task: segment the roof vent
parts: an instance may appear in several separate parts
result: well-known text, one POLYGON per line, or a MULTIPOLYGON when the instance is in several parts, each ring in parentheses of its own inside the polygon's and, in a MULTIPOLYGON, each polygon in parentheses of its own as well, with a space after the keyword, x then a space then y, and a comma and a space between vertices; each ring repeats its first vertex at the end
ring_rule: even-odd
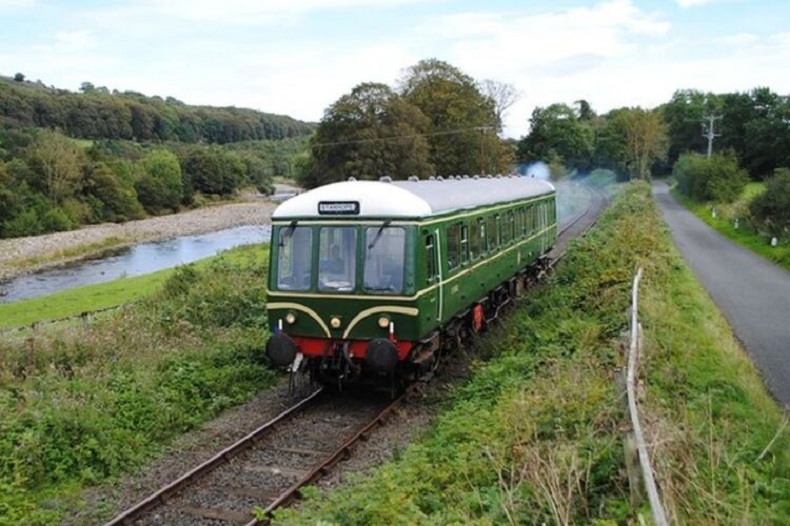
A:
POLYGON ((349 176, 351 177, 348 177, 347 181, 353 182, 357 180, 354 176, 349 176))
POLYGON ((392 182, 392 178, 389 176, 382 176, 384 177, 380 177, 379 181, 383 182, 390 183, 392 182))

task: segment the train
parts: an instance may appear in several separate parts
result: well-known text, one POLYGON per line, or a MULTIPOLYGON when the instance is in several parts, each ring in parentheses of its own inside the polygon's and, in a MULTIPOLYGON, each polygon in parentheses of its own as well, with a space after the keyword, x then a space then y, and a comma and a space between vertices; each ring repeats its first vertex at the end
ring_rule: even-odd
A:
POLYGON ((374 383, 394 390, 413 380, 431 376, 447 350, 484 330, 543 267, 557 237, 556 190, 550 182, 529 176, 443 176, 395 181, 386 177, 376 181, 350 180, 328 184, 297 195, 279 205, 272 214, 272 232, 266 306, 271 335, 266 343, 266 354, 272 364, 309 377, 310 381, 339 387, 354 383, 374 383))

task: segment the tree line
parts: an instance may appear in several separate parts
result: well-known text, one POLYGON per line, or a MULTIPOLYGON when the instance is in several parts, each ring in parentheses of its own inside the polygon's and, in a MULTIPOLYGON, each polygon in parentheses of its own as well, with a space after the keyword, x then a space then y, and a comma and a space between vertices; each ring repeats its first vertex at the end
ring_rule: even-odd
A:
POLYGON ((119 222, 196 206, 215 196, 226 197, 247 186, 267 194, 273 190, 272 177, 278 175, 291 175, 295 156, 305 150, 307 137, 316 126, 289 118, 248 109, 189 106, 173 98, 148 97, 134 92, 117 92, 85 82, 77 93, 25 81, 24 75, 18 74, 12 79, 0 77, 0 237, 16 237, 70 229, 83 225, 108 221, 119 222))
POLYGON ((650 110, 639 108, 618 108, 598 116, 586 100, 576 101, 573 106, 561 103, 536 108, 531 115, 531 131, 518 142, 517 157, 523 163, 546 161, 556 176, 568 171, 584 173, 596 168, 607 168, 616 172, 621 179, 648 178, 653 174, 675 174, 681 192, 699 202, 731 202, 738 198, 749 181, 766 181, 766 191, 751 203, 747 219, 757 230, 787 238, 790 230, 790 97, 777 94, 763 86, 744 93, 713 94, 694 90, 677 90, 668 102, 650 110))
POLYGON ((111 91, 84 81, 79 93, 24 81, 24 76, 17 75, 16 80, 0 77, 0 128, 55 128, 74 138, 196 143, 200 142, 222 144, 253 140, 272 140, 303 136, 311 133, 315 125, 296 120, 290 117, 233 107, 190 106, 172 97, 150 97, 131 91, 111 91))
POLYGON ((165 146, 113 140, 78 141, 57 130, 38 128, 23 130, 0 130, 0 237, 17 237, 71 229, 84 224, 119 222, 172 212, 188 207, 198 206, 215 196, 226 197, 245 187, 253 187, 265 195, 273 191, 273 175, 286 175, 291 168, 291 157, 305 148, 307 137, 272 141, 254 141, 221 145, 171 143, 165 146))
MULTIPOLYGON (((555 177, 603 168, 613 170, 621 179, 648 178, 653 174, 676 174, 681 190, 698 200, 734 200, 748 180, 785 176, 790 162, 790 99, 760 87, 745 93, 714 94, 679 89, 668 102, 652 109, 621 107, 599 115, 586 100, 535 108, 530 118, 530 132, 517 141, 500 138, 503 114, 519 96, 511 85, 491 80, 477 81, 450 63, 428 58, 405 70, 394 86, 370 82, 360 84, 331 104, 316 127, 302 123, 296 128, 280 128, 275 137, 314 130, 311 136, 277 141, 259 141, 254 138, 267 133, 262 114, 245 109, 188 107, 173 99, 149 98, 134 93, 114 94, 85 82, 79 94, 60 93, 61 99, 84 109, 98 101, 113 103, 103 109, 61 111, 85 123, 81 136, 66 126, 58 131, 21 132, 21 126, 49 122, 51 114, 32 100, 53 94, 24 82, 0 81, 0 120, 6 129, 0 137, 0 223, 0 236, 19 235, 101 220, 120 220, 190 205, 203 195, 228 195, 243 185, 253 185, 265 190, 275 174, 295 174, 302 185, 309 188, 351 177, 364 179, 420 177, 513 172, 520 165, 540 161, 547 163, 555 177), (133 142, 97 130, 115 127, 113 104, 127 107, 133 142), (40 210, 38 227, 34 221, 12 222, 31 203, 40 210), (152 151, 162 136, 177 140, 158 144, 169 151, 170 169, 163 169, 165 153, 152 151), (96 132, 102 138, 86 148, 68 137, 87 137, 96 132), (78 166, 79 170, 61 170, 45 162, 47 158, 70 159, 59 164, 78 166), (125 104, 136 101, 150 105, 149 119, 125 104), (192 116, 198 118, 190 133, 178 135, 192 116), (712 157, 707 159, 708 131, 714 137, 712 157), (19 97, 24 91, 27 103, 15 104, 9 94, 19 97), (181 176, 179 195, 174 174, 177 163, 181 176), (140 140, 135 130, 141 126, 149 140, 140 140), (118 201, 125 191, 130 201, 122 207, 118 201)), ((790 225, 779 217, 784 199, 767 200, 755 220, 786 232, 790 225)), ((768 185, 772 193, 790 186, 781 179, 768 185)))
POLYGON ((699 200, 735 200, 748 180, 769 180, 767 196, 757 199, 752 211, 756 223, 771 225, 773 231, 788 232, 790 225, 781 210, 790 199, 775 194, 790 185, 785 179, 790 168, 790 99, 761 86, 745 93, 712 94, 694 90, 678 90, 668 102, 652 109, 623 106, 599 115, 586 100, 534 108, 530 120, 530 131, 517 141, 501 139, 502 115, 518 96, 512 86, 491 80, 478 82, 451 64, 435 59, 426 59, 407 69, 394 86, 378 83, 362 83, 328 107, 309 143, 309 151, 297 158, 297 175, 303 186, 312 187, 349 178, 374 179, 389 175, 393 179, 518 171, 518 164, 547 163, 553 175, 584 174, 598 168, 613 170, 620 180, 650 178, 652 174, 676 174, 682 191, 699 200), (707 158, 708 135, 713 138, 713 156, 707 158))

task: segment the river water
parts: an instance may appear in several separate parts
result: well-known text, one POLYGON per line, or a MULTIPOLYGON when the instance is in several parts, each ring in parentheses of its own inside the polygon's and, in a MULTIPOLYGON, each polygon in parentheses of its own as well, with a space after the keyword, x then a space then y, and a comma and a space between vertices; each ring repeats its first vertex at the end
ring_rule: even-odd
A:
POLYGON ((269 242, 272 228, 268 225, 234 227, 206 234, 185 236, 163 241, 142 243, 126 249, 107 257, 17 278, 0 285, 0 304, 49 294, 71 288, 114 280, 118 278, 136 276, 192 262, 214 255, 220 251, 246 244, 269 242))

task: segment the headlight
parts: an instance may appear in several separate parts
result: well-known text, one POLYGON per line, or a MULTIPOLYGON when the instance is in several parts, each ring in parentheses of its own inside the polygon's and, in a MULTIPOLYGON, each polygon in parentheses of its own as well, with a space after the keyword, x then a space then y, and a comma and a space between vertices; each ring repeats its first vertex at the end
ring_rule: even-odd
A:
POLYGON ((296 316, 294 313, 290 312, 286 315, 285 319, 288 324, 293 325, 296 321, 296 316))
POLYGON ((389 325, 390 321, 388 317, 384 316, 381 316, 378 320, 378 326, 383 329, 386 329, 389 325))
POLYGON ((335 329, 338 329, 341 325, 341 319, 336 316, 331 318, 330 323, 331 327, 335 329))

